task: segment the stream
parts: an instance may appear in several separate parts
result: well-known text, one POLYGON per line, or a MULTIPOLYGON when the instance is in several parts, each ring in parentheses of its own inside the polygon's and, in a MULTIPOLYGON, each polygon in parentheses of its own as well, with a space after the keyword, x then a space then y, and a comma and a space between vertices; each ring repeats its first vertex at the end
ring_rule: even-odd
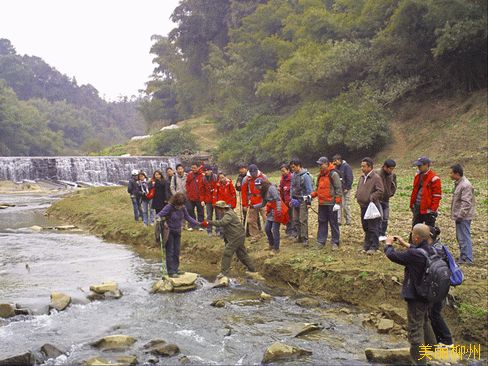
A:
POLYGON ((154 339, 161 339, 179 346, 181 353, 176 356, 159 359, 160 364, 178 365, 184 363, 225 365, 260 364, 266 348, 274 342, 279 341, 312 351, 313 355, 283 364, 305 364, 366 365, 364 349, 370 347, 397 347, 406 343, 391 336, 378 334, 374 329, 362 326, 362 318, 357 309, 343 304, 323 304, 320 309, 307 309, 297 306, 292 293, 247 280, 225 289, 212 289, 210 281, 214 280, 204 275, 198 280, 199 288, 189 293, 150 294, 148 290, 160 276, 160 260, 137 253, 126 245, 107 243, 96 237, 82 232, 75 233, 47 231, 37 232, 27 229, 33 225, 48 226, 60 224, 44 216, 45 209, 59 197, 44 195, 0 195, 0 202, 15 203, 16 207, 0 210, 0 303, 17 303, 32 310, 36 315, 20 315, 0 322, 0 360, 32 350, 38 350, 45 342, 67 351, 67 355, 46 361, 48 365, 81 364, 84 360, 97 356, 110 358, 116 355, 136 355, 140 364, 158 361, 158 357, 143 353, 142 346, 154 339), (103 352, 91 347, 89 343, 111 334, 123 334, 135 337, 138 341, 126 352, 103 352), (121 299, 89 302, 85 299, 90 285, 112 280, 116 281, 124 295, 121 299), (74 303, 64 311, 45 314, 52 290, 64 293, 74 298, 74 303), (324 330, 297 338, 293 336, 303 327, 304 323, 322 323, 324 330), (217 299, 227 299, 225 308, 211 308, 210 303, 217 299), (262 290, 273 295, 273 300, 265 302, 257 301, 262 290))

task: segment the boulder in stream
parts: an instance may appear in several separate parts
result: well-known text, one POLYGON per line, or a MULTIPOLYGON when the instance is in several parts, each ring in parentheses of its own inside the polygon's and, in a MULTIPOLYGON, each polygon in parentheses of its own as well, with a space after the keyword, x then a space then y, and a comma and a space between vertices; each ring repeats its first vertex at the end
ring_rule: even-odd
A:
POLYGON ((37 232, 41 232, 43 229, 43 227, 36 225, 29 227, 30 230, 37 232))
POLYGON ((312 352, 308 350, 302 349, 279 342, 276 342, 267 348, 263 357, 262 362, 264 364, 272 363, 278 361, 287 361, 296 359, 303 356, 307 356, 312 354, 312 352))
POLYGON ((390 332, 394 327, 394 321, 390 319, 386 319, 382 318, 382 320, 381 318, 377 324, 377 327, 378 333, 385 334, 390 332))
POLYGON ((216 282, 213 288, 222 288, 229 287, 230 283, 230 281, 229 277, 225 276, 223 276, 221 277, 216 279, 216 282))
POLYGON ((4 359, 0 360, 0 366, 32 366, 38 364, 37 360, 33 352, 26 352, 26 353, 19 355, 14 356, 4 359))
POLYGON ((126 349, 132 346, 137 340, 133 337, 125 335, 112 335, 108 336, 102 338, 97 341, 90 344, 91 346, 105 351, 108 350, 121 350, 126 349))
POLYGON ((268 301, 272 299, 273 298, 271 294, 265 293, 263 290, 260 295, 260 299, 263 301, 268 301))
POLYGON ((167 341, 161 340, 153 340, 143 346, 144 352, 153 354, 158 356, 169 357, 179 354, 180 350, 178 346, 174 344, 169 344, 165 342, 167 341))
POLYGON ((410 364, 411 361, 410 356, 410 352, 409 348, 387 349, 377 349, 369 348, 365 350, 366 359, 370 362, 386 364, 410 364))
POLYGON ((112 360, 112 359, 109 360, 105 358, 99 357, 94 357, 87 360, 83 362, 83 366, 134 366, 138 364, 137 356, 119 356, 112 360))
POLYGON ((71 297, 68 296, 62 293, 56 292, 52 292, 51 295, 51 300, 50 307, 58 311, 62 311, 68 307, 71 302, 71 297))
MULTIPOLYGON (((118 287, 117 283, 113 281, 108 281, 110 282, 106 282, 99 284, 92 285, 88 288, 94 293, 100 295, 104 295, 103 299, 110 297, 112 297, 118 299, 122 297, 122 293, 118 287)), ((92 298, 88 297, 88 299, 92 301, 94 300, 98 300, 97 296, 92 296, 92 298)))
POLYGON ((317 331, 324 329, 324 326, 320 325, 322 324, 314 323, 305 323, 305 326, 293 337, 298 337, 317 331))
POLYGON ((295 302, 298 306, 303 307, 319 307, 320 305, 320 301, 316 299, 307 297, 302 298, 298 299, 295 302))
POLYGON ((46 359, 53 359, 58 357, 66 353, 60 350, 56 347, 53 345, 49 344, 45 344, 41 347, 40 351, 46 359))
POLYGON ((171 278, 167 276, 153 284, 151 292, 154 293, 180 292, 185 292, 193 290, 197 288, 195 283, 198 277, 198 274, 189 272, 185 272, 185 273, 175 278, 171 278))
POLYGON ((225 301, 222 299, 216 299, 218 300, 214 300, 210 305, 214 307, 221 308, 225 307, 225 301))
POLYGON ((14 305, 10 304, 0 304, 0 318, 9 318, 15 316, 16 314, 15 312, 16 308, 14 305))
POLYGON ((61 225, 59 226, 54 226, 54 230, 63 231, 71 230, 76 229, 77 229, 77 226, 73 225, 61 225))

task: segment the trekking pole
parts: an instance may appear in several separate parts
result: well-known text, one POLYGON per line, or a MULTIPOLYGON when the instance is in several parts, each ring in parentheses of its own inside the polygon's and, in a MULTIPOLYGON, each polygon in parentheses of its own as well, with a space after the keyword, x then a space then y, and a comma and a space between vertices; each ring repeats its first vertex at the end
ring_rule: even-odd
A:
POLYGON ((162 278, 164 278, 166 276, 167 272, 165 263, 165 259, 163 258, 164 254, 163 244, 163 235, 164 225, 164 221, 161 220, 159 223, 160 227, 160 238, 161 258, 161 270, 162 278))
POLYGON ((244 220, 243 209, 242 203, 242 199, 243 198, 239 197, 240 213, 240 219, 242 224, 244 220))
POLYGON ((250 209, 249 205, 248 208, 247 207, 244 223, 244 228, 247 233, 247 231, 248 217, 250 209))

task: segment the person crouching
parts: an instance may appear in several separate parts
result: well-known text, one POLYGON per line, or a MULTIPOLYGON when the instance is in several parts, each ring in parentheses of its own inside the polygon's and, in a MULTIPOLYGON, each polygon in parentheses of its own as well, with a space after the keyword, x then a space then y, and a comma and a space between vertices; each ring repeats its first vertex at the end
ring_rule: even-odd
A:
POLYGON ((239 218, 230 205, 226 204, 225 201, 217 201, 215 205, 217 212, 217 216, 222 218, 218 220, 214 220, 204 221, 201 226, 206 227, 210 225, 223 228, 222 229, 225 247, 221 263, 221 273, 216 277, 219 278, 226 276, 227 277, 230 271, 232 258, 235 253, 240 261, 246 266, 249 272, 256 272, 255 268, 247 252, 244 244, 245 240, 245 230, 239 218))

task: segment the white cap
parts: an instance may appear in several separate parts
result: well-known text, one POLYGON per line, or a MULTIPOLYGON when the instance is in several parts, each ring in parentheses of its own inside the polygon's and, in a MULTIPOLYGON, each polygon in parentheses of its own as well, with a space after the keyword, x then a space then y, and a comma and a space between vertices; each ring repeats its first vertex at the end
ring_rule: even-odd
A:
POLYGON ((133 169, 131 172, 131 175, 138 175, 139 171, 137 169, 133 169))

